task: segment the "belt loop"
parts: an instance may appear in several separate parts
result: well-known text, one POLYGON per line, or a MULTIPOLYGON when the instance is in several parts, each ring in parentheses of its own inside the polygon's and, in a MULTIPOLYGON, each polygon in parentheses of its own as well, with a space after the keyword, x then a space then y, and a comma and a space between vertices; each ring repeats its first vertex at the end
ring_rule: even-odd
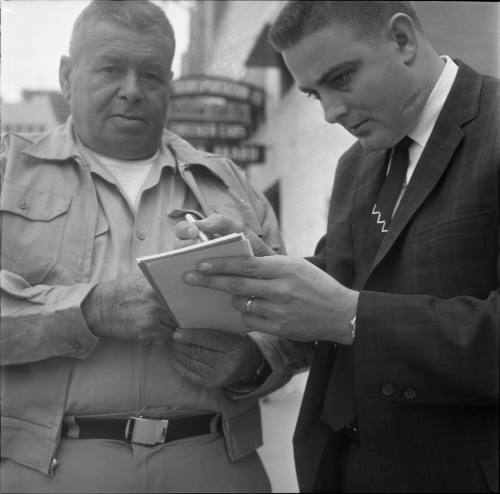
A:
POLYGON ((80 429, 78 424, 76 421, 74 416, 64 416, 63 423, 63 428, 65 433, 65 437, 74 439, 78 439, 80 434, 80 429))
POLYGON ((210 429, 211 433, 220 432, 218 431, 222 429, 222 415, 218 413, 216 413, 212 419, 210 423, 210 429), (220 423, 220 427, 219 429, 219 425, 220 423))

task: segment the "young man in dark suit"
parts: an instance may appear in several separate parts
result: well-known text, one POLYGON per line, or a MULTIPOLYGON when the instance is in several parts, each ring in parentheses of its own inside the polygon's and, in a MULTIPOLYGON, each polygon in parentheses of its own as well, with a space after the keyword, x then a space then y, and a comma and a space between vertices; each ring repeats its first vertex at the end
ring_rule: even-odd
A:
POLYGON ((300 90, 320 101, 327 121, 342 125, 359 140, 344 154, 337 167, 326 234, 310 261, 282 256, 212 260, 185 276, 188 283, 229 291, 248 328, 299 341, 316 342, 316 349, 294 438, 295 455, 299 484, 302 491, 379 492, 462 492, 498 491, 498 353, 500 325, 500 139, 499 80, 479 74, 463 63, 438 54, 424 36, 417 15, 409 2, 300 2, 288 2, 271 28, 270 41, 280 51, 300 90))

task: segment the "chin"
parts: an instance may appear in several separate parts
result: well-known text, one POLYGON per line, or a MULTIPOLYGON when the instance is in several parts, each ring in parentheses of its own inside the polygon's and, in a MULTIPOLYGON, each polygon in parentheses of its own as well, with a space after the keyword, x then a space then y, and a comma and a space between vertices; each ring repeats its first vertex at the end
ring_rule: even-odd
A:
POLYGON ((375 135, 371 134, 369 135, 361 136, 357 136, 359 142, 363 148, 369 151, 387 150, 393 147, 397 141, 392 136, 382 135, 375 135))
POLYGON ((391 146, 386 146, 386 145, 376 140, 372 139, 368 137, 358 137, 358 141, 363 148, 368 151, 375 151, 379 150, 386 149, 391 146))

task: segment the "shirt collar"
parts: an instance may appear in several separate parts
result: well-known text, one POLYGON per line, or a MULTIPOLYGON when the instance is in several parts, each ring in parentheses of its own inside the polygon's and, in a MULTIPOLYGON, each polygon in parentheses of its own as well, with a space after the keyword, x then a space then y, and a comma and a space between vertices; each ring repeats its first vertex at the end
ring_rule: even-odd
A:
POLYGON ((431 92, 426 102, 415 127, 412 132, 408 134, 410 138, 422 148, 424 148, 448 96, 457 75, 458 67, 451 58, 445 55, 441 57, 445 63, 444 67, 439 78, 431 92))
MULTIPOLYGON (((59 161, 62 162, 78 157, 81 161, 86 162, 73 132, 73 121, 71 115, 64 124, 50 132, 43 135, 30 146, 23 153, 41 160, 59 161)), ((198 150, 182 138, 164 129, 160 147, 160 153, 165 159, 161 160, 163 166, 170 166, 182 169, 195 165, 200 165, 207 168, 224 182, 225 181, 221 173, 219 160, 215 159, 208 154, 198 150)))

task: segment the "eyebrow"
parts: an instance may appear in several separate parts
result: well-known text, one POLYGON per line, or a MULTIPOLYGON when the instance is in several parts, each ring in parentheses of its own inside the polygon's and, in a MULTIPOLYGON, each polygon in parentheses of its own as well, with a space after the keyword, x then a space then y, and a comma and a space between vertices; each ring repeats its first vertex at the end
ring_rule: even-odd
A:
MULTIPOLYGON (((110 53, 102 54, 95 57, 94 62, 96 65, 108 63, 115 64, 119 64, 123 63, 123 59, 121 56, 110 53)), ((139 65, 149 70, 154 70, 162 73, 169 71, 162 64, 157 61, 145 58, 139 64, 139 65)))
MULTIPOLYGON (((356 64, 356 60, 351 60, 343 62, 338 64, 327 69, 318 79, 315 84, 315 86, 320 86, 328 80, 335 74, 343 71, 352 67, 356 64)), ((303 92, 310 92, 314 90, 303 86, 299 86, 298 89, 303 92)))
POLYGON ((109 54, 100 54, 95 57, 94 61, 95 63, 108 62, 115 63, 120 62, 120 58, 117 56, 109 54))

